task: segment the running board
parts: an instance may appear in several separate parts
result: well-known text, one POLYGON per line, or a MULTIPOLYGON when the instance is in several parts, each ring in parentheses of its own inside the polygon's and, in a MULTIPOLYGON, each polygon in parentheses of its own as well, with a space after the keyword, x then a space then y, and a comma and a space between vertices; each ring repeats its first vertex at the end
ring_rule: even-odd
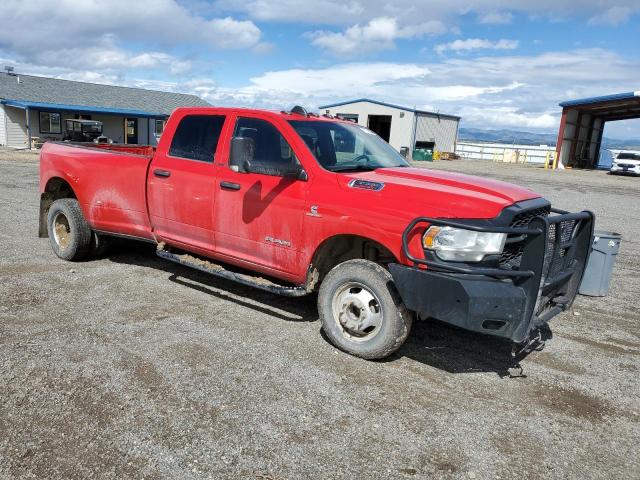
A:
POLYGON ((188 254, 175 254, 167 251, 159 247, 156 251, 157 256, 170 261, 205 272, 206 273, 265 291, 276 294, 289 297, 300 297, 309 294, 306 288, 298 286, 287 286, 278 284, 262 277, 229 271, 222 265, 198 258, 188 254))

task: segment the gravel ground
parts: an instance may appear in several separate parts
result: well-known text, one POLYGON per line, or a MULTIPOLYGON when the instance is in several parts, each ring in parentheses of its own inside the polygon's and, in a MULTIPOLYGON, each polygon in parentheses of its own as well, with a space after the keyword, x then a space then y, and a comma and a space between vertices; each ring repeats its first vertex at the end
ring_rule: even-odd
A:
POLYGON ((249 478, 266 479, 341 478, 640 478, 640 403, 640 336, 638 308, 640 227, 640 179, 611 177, 602 172, 549 172, 534 168, 458 161, 435 163, 434 168, 470 172, 529 186, 565 209, 591 208, 598 215, 597 228, 619 231, 624 237, 610 294, 605 299, 578 297, 572 312, 553 319, 553 337, 543 352, 534 352, 522 362, 523 376, 509 377, 507 347, 493 340, 465 333, 435 322, 418 322, 401 352, 384 362, 366 362, 335 350, 321 334, 314 299, 284 299, 201 274, 155 258, 152 246, 126 242, 104 259, 73 264, 55 258, 46 239, 37 239, 38 163, 34 154, 0 152, 0 293, 0 476, 6 478, 249 478))

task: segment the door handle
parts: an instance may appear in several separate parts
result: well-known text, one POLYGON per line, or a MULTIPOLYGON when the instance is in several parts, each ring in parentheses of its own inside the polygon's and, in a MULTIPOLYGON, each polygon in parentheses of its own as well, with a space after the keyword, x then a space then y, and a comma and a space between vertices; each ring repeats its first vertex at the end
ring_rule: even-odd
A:
POLYGON ((165 170, 155 169, 153 172, 155 176, 165 178, 170 177, 171 173, 170 171, 165 170))
POLYGON ((236 191, 240 190, 241 186, 239 183, 228 182, 226 181, 222 181, 221 183, 220 181, 220 186, 222 189, 236 191))

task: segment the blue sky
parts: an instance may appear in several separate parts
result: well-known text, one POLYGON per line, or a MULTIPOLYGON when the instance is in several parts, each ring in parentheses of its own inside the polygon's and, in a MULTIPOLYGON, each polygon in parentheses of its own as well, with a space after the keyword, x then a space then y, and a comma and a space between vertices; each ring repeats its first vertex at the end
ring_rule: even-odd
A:
MULTIPOLYGON (((640 0, 537 0, 415 1, 355 0, 204 0, 73 1, 5 0, 0 15, 0 60, 21 72, 64 78, 194 93, 217 105, 233 105, 283 109, 297 103, 315 108, 325 103, 363 97, 461 115, 464 126, 480 128, 506 128, 546 132, 557 131, 560 109, 557 102, 572 98, 640 90, 640 0)), ((640 138, 640 120, 607 125, 606 135, 616 138, 640 138)))

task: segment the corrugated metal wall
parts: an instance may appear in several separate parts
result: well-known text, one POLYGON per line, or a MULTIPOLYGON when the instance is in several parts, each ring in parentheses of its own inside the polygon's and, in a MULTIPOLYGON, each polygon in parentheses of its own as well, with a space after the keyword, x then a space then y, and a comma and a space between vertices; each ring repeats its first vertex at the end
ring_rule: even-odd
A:
POLYGON ((0 105, 0 146, 6 146, 6 117, 4 109, 5 109, 4 105, 0 105))
POLYGON ((560 163, 565 166, 584 168, 596 168, 598 164, 601 150, 601 142, 606 122, 601 117, 595 117, 588 111, 584 112, 577 109, 564 107, 559 134, 558 146, 560 163))
POLYGON ((418 114, 417 120, 415 141, 435 142, 435 149, 444 152, 454 152, 457 137, 458 127, 458 120, 450 117, 441 117, 434 115, 418 114))

